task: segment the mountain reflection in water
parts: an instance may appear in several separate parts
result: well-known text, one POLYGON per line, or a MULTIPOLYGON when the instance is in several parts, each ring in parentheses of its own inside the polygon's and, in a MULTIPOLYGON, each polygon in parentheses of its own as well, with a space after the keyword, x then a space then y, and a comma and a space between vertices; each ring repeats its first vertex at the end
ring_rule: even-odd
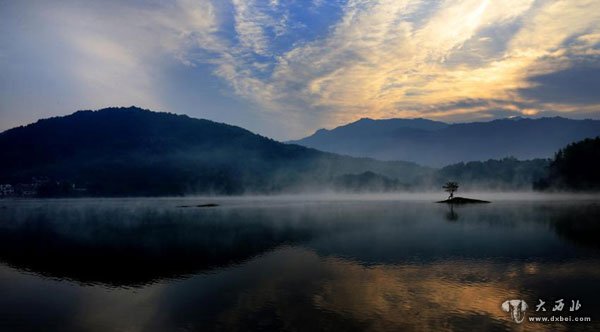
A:
POLYGON ((90 331, 253 330, 415 330, 598 330, 599 311, 600 249, 597 239, 600 234, 600 206, 595 200, 575 201, 500 201, 483 206, 450 207, 425 201, 363 200, 219 199, 220 207, 179 209, 183 199, 103 199, 2 201, 0 224, 0 330, 90 331), (592 317, 593 323, 515 324, 499 305, 507 299, 524 299, 530 306, 528 314, 533 314, 539 298, 547 302, 548 310, 558 298, 581 301, 582 307, 577 314, 592 317))

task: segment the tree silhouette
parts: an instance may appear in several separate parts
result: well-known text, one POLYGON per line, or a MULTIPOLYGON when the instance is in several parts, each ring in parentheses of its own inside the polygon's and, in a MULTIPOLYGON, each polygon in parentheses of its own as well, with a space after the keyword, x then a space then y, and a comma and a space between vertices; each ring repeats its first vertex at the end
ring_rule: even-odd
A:
POLYGON ((442 188, 447 192, 451 193, 450 194, 448 199, 452 199, 454 197, 453 194, 454 192, 458 190, 459 186, 457 182, 447 182, 442 188))

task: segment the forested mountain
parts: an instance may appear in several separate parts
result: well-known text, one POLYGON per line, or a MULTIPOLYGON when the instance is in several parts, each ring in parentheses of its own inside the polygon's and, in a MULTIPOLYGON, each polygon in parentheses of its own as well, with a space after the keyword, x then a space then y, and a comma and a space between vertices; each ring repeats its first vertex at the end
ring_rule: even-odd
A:
POLYGON ((575 120, 558 117, 537 119, 515 118, 481 122, 450 124, 422 119, 394 119, 382 120, 362 119, 356 122, 330 130, 321 129, 311 136, 290 142, 325 151, 359 157, 369 157, 382 160, 405 160, 428 166, 441 167, 454 163, 513 157, 520 159, 551 158, 557 150, 572 142, 600 135, 600 120, 575 120))
POLYGON ((582 141, 570 144, 557 152, 550 164, 547 177, 536 183, 536 187, 540 189, 596 191, 600 189, 600 136, 593 139, 586 139, 582 141))
POLYGON ((75 188, 83 188, 88 195, 170 195, 201 193, 230 194, 251 193, 267 193, 300 190, 328 186, 336 177, 346 174, 357 174, 370 171, 395 179, 404 184, 413 184, 433 171, 409 162, 383 162, 370 159, 345 157, 296 145, 285 144, 257 135, 239 127, 167 113, 159 113, 131 107, 127 108, 109 108, 96 111, 80 111, 68 116, 45 119, 29 125, 10 129, 0 134, 0 183, 16 184, 34 181, 49 195, 75 188))
MULTIPOLYGON (((560 150, 552 162, 548 159, 519 160, 513 157, 494 160, 455 163, 438 169, 423 167, 411 162, 378 160, 343 156, 292 144, 284 144, 235 126, 173 114, 131 108, 109 108, 96 111, 80 111, 68 116, 47 119, 0 133, 0 184, 10 184, 24 195, 33 192, 39 196, 66 196, 75 194, 95 196, 277 193, 289 193, 305 191, 384 192, 412 190, 438 190, 445 181, 458 181, 463 189, 506 190, 531 189, 534 182, 538 188, 579 189, 592 189, 600 187, 597 172, 599 139, 583 141, 560 150)), ((388 122, 387 131, 394 131, 397 125, 412 126, 411 130, 443 130, 450 127, 442 123, 419 119, 388 122)), ((378 125, 370 120, 358 126, 366 132, 378 125)), ((544 119, 551 122, 561 122, 566 119, 544 119)), ((534 120, 506 120, 521 122, 534 120)), ((5 195, 7 186, 0 195, 5 195)))

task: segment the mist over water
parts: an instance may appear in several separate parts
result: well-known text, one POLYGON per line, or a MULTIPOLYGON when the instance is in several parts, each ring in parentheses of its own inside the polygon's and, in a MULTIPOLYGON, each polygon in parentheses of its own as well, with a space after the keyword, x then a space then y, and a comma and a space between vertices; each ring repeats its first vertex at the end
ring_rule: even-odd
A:
MULTIPOLYGON (((272 195, 248 195, 231 197, 227 196, 222 197, 218 196, 190 196, 184 198, 186 199, 211 199, 216 198, 220 200, 253 200, 265 202, 266 201, 322 201, 351 200, 364 201, 376 200, 413 201, 438 201, 448 195, 439 191, 408 191, 406 192, 382 193, 368 193, 364 194, 354 193, 326 192, 310 192, 294 194, 272 195)), ((549 192, 527 191, 523 190, 519 191, 493 191, 482 189, 480 190, 461 190, 455 195, 479 198, 494 201, 503 201, 544 200, 548 201, 557 200, 568 200, 572 201, 591 200, 600 200, 600 193, 549 192)))
POLYGON ((372 195, 342 195, 332 194, 275 196, 98 199, 0 200, 0 311, 0 331, 84 331, 331 330, 360 331, 487 330, 598 330, 600 308, 600 246, 597 240, 600 233, 600 200, 597 195, 467 192, 459 196, 491 200, 491 204, 455 206, 432 203, 447 198, 443 193, 423 193, 372 195), (561 297, 568 307, 573 299, 583 304, 577 315, 592 317, 592 323, 514 323, 500 305, 507 299, 524 299, 529 305, 528 315, 534 315, 538 299, 546 300, 548 309, 561 297), (220 206, 205 208, 195 206, 212 202, 220 206))

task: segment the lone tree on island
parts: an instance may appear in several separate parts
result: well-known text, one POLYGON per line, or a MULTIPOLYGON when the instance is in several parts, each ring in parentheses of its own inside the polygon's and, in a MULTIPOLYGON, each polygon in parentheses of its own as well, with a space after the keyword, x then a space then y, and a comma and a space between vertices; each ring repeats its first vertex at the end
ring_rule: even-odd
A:
POLYGON ((457 182, 447 182, 442 188, 447 192, 449 192, 449 198, 447 199, 452 199, 454 196, 454 192, 458 190, 459 186, 457 182))

